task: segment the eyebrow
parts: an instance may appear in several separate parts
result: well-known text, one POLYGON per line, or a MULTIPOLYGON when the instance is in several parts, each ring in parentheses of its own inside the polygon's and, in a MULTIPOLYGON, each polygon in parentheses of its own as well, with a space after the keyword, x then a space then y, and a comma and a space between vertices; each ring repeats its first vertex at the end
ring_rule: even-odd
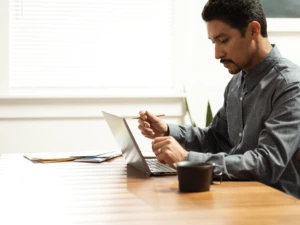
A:
MULTIPOLYGON (((222 37, 226 36, 226 34, 222 33, 219 34, 213 37, 214 40, 219 38, 222 37)), ((210 39, 210 38, 209 37, 209 39, 210 39)))

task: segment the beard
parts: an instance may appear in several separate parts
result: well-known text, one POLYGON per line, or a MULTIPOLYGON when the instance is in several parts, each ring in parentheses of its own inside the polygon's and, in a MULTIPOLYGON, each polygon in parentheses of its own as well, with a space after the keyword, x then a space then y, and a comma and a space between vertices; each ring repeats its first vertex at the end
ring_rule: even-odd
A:
POLYGON ((243 69, 239 67, 238 64, 233 61, 234 60, 228 59, 221 59, 220 62, 221 63, 227 68, 230 74, 236 74, 238 73, 243 69))

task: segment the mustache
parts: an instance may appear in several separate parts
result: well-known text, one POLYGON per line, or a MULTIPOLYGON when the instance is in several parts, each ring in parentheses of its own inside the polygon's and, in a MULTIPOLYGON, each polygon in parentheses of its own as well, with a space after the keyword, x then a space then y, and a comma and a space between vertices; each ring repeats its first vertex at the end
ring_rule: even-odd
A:
POLYGON ((230 59, 222 59, 221 58, 220 63, 235 63, 230 59))

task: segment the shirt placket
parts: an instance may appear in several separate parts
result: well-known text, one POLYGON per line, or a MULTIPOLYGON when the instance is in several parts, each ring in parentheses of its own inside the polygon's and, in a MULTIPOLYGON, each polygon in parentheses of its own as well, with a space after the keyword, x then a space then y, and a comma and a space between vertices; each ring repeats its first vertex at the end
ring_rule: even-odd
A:
POLYGON ((231 154, 233 154, 238 148, 242 141, 243 137, 244 124, 243 111, 243 106, 245 94, 246 94, 245 89, 245 82, 243 78, 242 80, 239 92, 238 99, 239 97, 238 113, 238 117, 239 123, 237 124, 238 128, 238 141, 236 145, 232 150, 230 153, 231 154))

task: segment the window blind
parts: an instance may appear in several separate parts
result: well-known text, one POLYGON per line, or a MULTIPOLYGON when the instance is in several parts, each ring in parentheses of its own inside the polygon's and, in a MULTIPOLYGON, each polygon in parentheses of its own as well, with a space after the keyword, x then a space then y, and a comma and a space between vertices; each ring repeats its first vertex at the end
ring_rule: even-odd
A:
POLYGON ((117 88, 168 87, 173 86, 172 79, 172 0, 9 0, 9 16, 10 22, 9 41, 9 79, 11 88, 104 88, 108 87, 117 88))

